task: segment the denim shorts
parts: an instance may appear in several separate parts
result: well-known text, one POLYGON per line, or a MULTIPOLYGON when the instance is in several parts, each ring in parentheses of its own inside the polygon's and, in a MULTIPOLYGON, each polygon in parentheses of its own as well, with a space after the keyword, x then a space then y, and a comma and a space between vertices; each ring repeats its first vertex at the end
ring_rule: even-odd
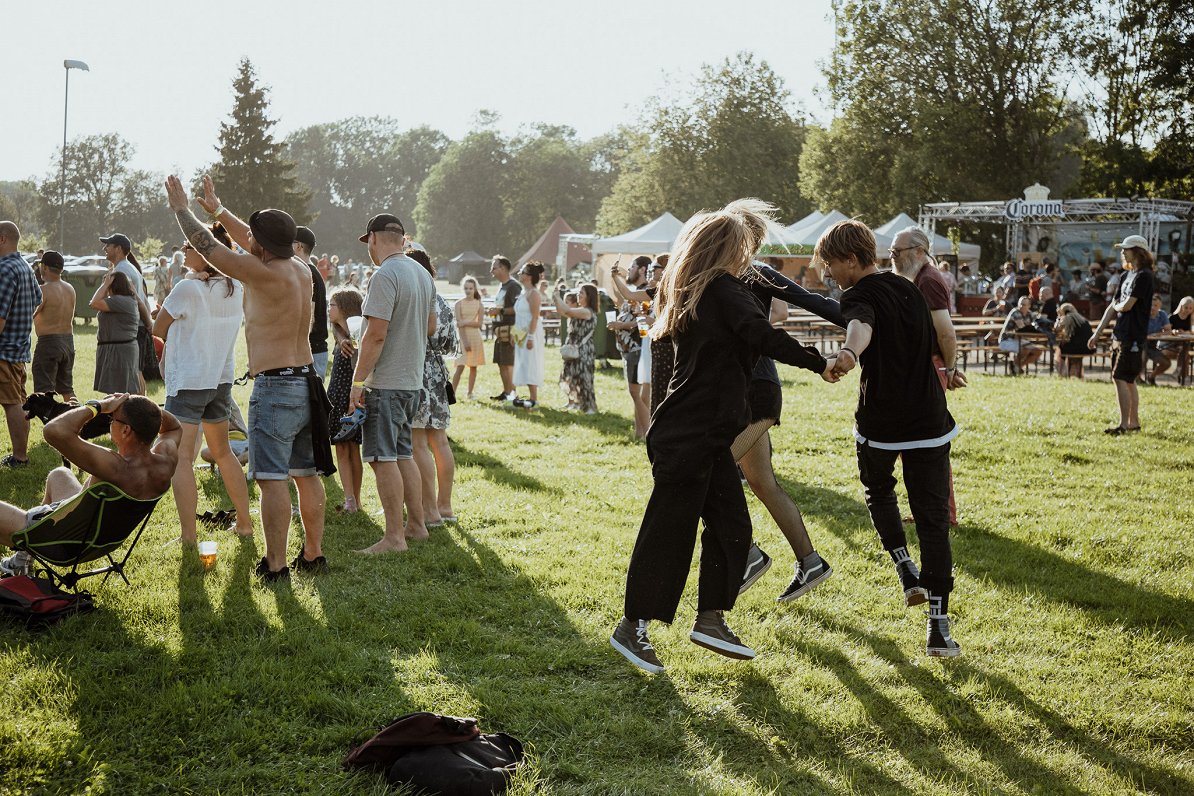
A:
POLYGON ((285 376, 260 376, 255 379, 249 405, 248 427, 249 431, 249 454, 248 477, 257 480, 286 480, 289 476, 302 477, 316 475, 311 432, 311 416, 309 392, 305 377, 285 376))
POLYGON ((369 389, 365 394, 367 416, 363 427, 362 448, 362 458, 365 462, 408 460, 413 458, 411 422, 419 410, 423 396, 423 390, 403 390, 369 389))
POLYGON ((179 390, 175 396, 167 396, 165 408, 182 423, 197 425, 201 422, 217 423, 229 420, 231 415, 231 383, 225 383, 213 389, 197 390, 179 390))

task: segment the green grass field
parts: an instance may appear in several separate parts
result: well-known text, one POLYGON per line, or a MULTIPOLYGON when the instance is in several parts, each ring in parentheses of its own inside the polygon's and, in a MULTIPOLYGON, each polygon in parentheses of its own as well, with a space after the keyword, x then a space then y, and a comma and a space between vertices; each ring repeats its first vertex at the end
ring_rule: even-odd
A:
MULTIPOLYGON (((1143 434, 1111 439, 1100 432, 1117 414, 1109 383, 975 376, 969 389, 951 395, 951 408, 963 428, 953 454, 961 527, 953 534, 957 584, 951 606, 964 657, 950 662, 924 657, 924 612, 906 609, 863 505, 849 435, 858 379, 831 386, 804 372, 780 368, 786 384, 784 424, 774 434, 776 472, 804 511, 813 539, 837 573, 818 590, 788 605, 773 602, 790 577, 792 554, 759 503, 749 499, 757 537, 777 563, 729 615, 732 625, 760 654, 753 663, 732 662, 686 640, 696 603, 693 579, 675 625, 652 633, 668 671, 654 678, 634 669, 607 645, 620 612, 625 568, 651 484, 644 449, 633 438, 620 370, 598 371, 599 416, 565 415, 553 383, 544 390, 546 409, 529 414, 483 402, 457 404, 451 430, 458 465, 454 503, 462 522, 400 556, 361 558, 351 552, 380 536, 379 503, 367 474, 364 514, 328 517, 325 547, 335 572, 266 588, 249 575, 262 547, 221 534, 218 568, 204 575, 193 551, 169 545, 177 526, 172 498, 163 499, 128 569, 133 586, 111 581, 97 593, 101 609, 36 635, 0 621, 0 794, 382 794, 380 777, 342 773, 338 763, 355 737, 394 716, 419 709, 479 717, 485 731, 508 731, 526 742, 530 760, 514 794, 1051 794, 1194 793, 1194 530, 1194 389, 1142 388, 1143 434)), ((59 460, 34 421, 31 468, 0 473, 0 499, 24 506, 39 502, 43 474, 59 460)), ((88 398, 96 327, 77 327, 76 387, 88 398)), ((199 510, 224 506, 219 478, 203 471, 199 510)), ((496 371, 489 367, 477 394, 496 391, 496 371)), ((342 498, 337 482, 328 480, 329 505, 342 498)), ((560 372, 552 347, 547 378, 560 372)))

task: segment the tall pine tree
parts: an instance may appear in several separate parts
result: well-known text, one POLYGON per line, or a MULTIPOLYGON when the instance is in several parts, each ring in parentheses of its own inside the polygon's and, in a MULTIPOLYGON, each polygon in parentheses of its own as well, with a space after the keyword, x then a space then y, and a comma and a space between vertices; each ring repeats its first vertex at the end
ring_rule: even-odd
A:
POLYGON ((298 224, 310 223, 311 218, 308 206, 312 193, 294 176, 295 164, 284 157, 284 144, 273 137, 271 130, 278 122, 268 117, 267 89, 259 84, 252 63, 245 57, 240 63, 238 75, 234 81, 235 101, 230 121, 221 124, 218 151, 221 159, 212 167, 211 174, 221 198, 230 209, 246 218, 251 212, 266 208, 278 208, 290 213, 298 224))

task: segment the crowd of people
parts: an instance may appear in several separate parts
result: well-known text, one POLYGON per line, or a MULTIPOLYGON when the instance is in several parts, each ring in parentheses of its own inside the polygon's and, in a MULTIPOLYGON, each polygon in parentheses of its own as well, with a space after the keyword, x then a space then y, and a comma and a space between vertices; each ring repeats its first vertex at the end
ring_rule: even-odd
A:
MULTIPOLYGON (((255 573, 266 582, 331 570, 323 549, 326 478, 338 473, 345 497, 335 512, 360 512, 365 463, 372 471, 384 518, 383 536, 361 554, 399 552, 456 516, 452 501, 455 462, 447 433, 464 372, 467 399, 475 399, 477 370, 486 365, 483 329, 488 324, 502 389, 492 400, 533 411, 543 398, 547 306, 564 325, 559 382, 568 411, 596 413, 594 338, 600 322, 614 334, 634 412, 634 434, 645 440, 654 483, 628 567, 623 615, 610 641, 631 663, 653 673, 663 668, 647 633, 651 620, 674 621, 702 519, 704 523, 693 642, 734 659, 756 654, 728 625, 724 616, 772 563, 753 539, 742 484, 758 497, 793 550, 793 577, 778 601, 804 596, 833 573, 810 538, 799 509, 775 477, 770 429, 780 423, 783 399, 776 361, 812 370, 830 384, 861 366, 854 444, 865 501, 907 607, 928 603, 927 655, 958 656, 947 613, 953 584, 949 531, 957 522, 949 451, 958 430, 946 406, 946 392, 967 386, 950 317, 957 282, 932 256, 929 237, 913 226, 893 238, 889 272, 877 269, 874 236, 864 224, 845 220, 824 233, 813 256, 841 301, 807 290, 753 257, 773 220, 773 207, 747 199, 689 219, 671 252, 638 259, 611 272, 617 308, 603 317, 595 283, 549 285, 543 263, 491 259, 496 291, 488 311, 483 288, 469 275, 453 305, 435 290, 435 265, 392 213, 372 216, 360 238, 372 264, 362 285, 314 255, 316 234, 279 209, 258 210, 243 220, 222 204, 209 177, 196 200, 210 220, 196 218, 180 180, 170 177, 166 196, 187 242, 173 256, 156 262, 152 304, 130 240, 119 232, 100 238, 111 267, 89 303, 99 314, 94 390, 108 396, 73 409, 47 425, 45 439, 90 474, 142 495, 173 490, 183 544, 197 541, 194 462, 200 452, 216 465, 233 507, 230 531, 253 536, 247 480, 258 483, 264 551, 255 573), (845 345, 829 359, 781 330, 791 305, 811 312, 845 330, 845 345), (910 554, 896 498, 895 459, 901 461, 921 551, 919 567, 910 554), (76 439, 87 420, 108 414, 116 452, 76 439), (147 354, 166 381, 163 409, 144 398, 147 354), (240 372, 254 381, 245 424, 231 393, 240 372), (289 529, 296 512, 303 532, 296 556, 289 558, 289 529), (230 439, 239 428, 247 439, 247 476, 230 439), (242 325, 248 346, 247 369, 235 360, 242 325), (134 477, 132 462, 153 465, 134 477)), ((1016 338, 1018 330, 1047 327, 1062 352, 1091 347, 1114 318, 1117 343, 1115 378, 1123 417, 1114 434, 1139 430, 1133 383, 1148 358, 1154 377, 1170 365, 1166 348, 1146 346, 1149 332, 1190 326, 1194 300, 1188 297, 1168 316, 1153 299, 1150 252, 1134 235, 1121 244, 1126 269, 1096 330, 1069 299, 1074 288, 1047 263, 1034 275, 1009 263, 985 312, 1007 316, 999 341, 1023 369, 1039 355, 1016 338)), ((14 448, 5 466, 28 465, 24 362, 33 361, 34 388, 74 398, 72 322, 76 300, 57 251, 41 255, 42 285, 16 252, 21 233, 8 221, 0 222, 0 392, 14 448)), ((60 467, 48 475, 44 505, 28 511, 0 507, 0 543, 85 486, 60 467)), ((0 562, 6 574, 26 570, 29 556, 18 552, 0 562)))

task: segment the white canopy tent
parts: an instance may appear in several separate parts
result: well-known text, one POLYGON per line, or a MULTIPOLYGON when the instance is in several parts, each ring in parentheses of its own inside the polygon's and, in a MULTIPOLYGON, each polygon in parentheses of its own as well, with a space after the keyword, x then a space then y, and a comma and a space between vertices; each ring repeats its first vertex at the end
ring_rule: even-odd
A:
POLYGON ((811 246, 815 244, 821 233, 840 221, 847 220, 848 216, 836 210, 832 210, 827 214, 816 214, 820 217, 809 220, 803 219, 785 228, 793 233, 806 245, 811 246))
POLYGON ((623 259, 622 267, 626 268, 634 257, 641 255, 651 256, 670 251, 675 240, 683 226, 683 222, 666 210, 662 215, 642 226, 624 234, 595 240, 592 245, 593 263, 593 277, 600 286, 608 290, 612 288, 609 272, 616 260, 623 259))
MULTIPOLYGON (((904 213, 901 213, 876 229, 875 233, 888 236, 889 241, 900 231, 910 226, 918 226, 916 221, 904 213)), ((960 242, 958 253, 959 262, 978 262, 982 247, 976 244, 960 242)), ((941 235, 932 235, 932 255, 945 255, 953 253, 953 245, 949 238, 941 235)))

